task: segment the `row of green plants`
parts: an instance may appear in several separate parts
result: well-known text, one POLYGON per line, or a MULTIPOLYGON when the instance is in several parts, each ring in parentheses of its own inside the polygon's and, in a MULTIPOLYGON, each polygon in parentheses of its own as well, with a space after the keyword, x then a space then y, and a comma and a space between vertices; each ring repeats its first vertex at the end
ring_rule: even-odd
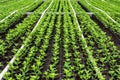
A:
MULTIPOLYGON (((70 35, 71 43, 71 49, 74 51, 72 52, 71 53, 74 59, 73 64, 74 64, 74 68, 73 73, 74 71, 73 75, 74 74, 76 80, 77 80, 78 76, 80 80, 83 80, 93 79, 95 78, 91 78, 95 76, 93 75, 92 74, 94 70, 89 66, 90 61, 88 60, 87 53, 84 47, 84 43, 83 45, 81 39, 82 41, 81 37, 82 39, 81 35, 83 34, 79 32, 81 31, 79 31, 76 23, 76 20, 73 13, 72 12, 71 16, 72 17, 68 16, 69 22, 70 31, 69 29, 70 34, 68 35, 70 35), (87 60, 85 60, 83 62, 83 58, 87 60)), ((71 10, 70 10, 71 12, 73 11, 71 10)))
MULTIPOLYGON (((35 74, 39 74, 41 73, 40 69, 43 67, 40 68, 44 62, 43 63, 44 59, 44 58, 46 54, 42 52, 41 54, 40 51, 40 45, 39 45, 42 40, 43 42, 43 37, 42 37, 45 33, 44 31, 48 28, 48 26, 47 28, 48 23, 47 24, 42 21, 39 26, 39 29, 38 27, 35 33, 34 33, 29 37, 25 40, 24 45, 25 45, 24 49, 22 49, 18 54, 17 52, 16 59, 13 65, 11 65, 9 72, 8 71, 5 77, 6 80, 9 78, 11 78, 11 80, 14 79, 20 80, 21 79, 30 79, 30 80, 34 79, 38 79, 40 77, 35 74), (17 75, 16 73, 19 71, 19 72, 17 75), (32 71, 32 73, 28 73, 30 72, 32 71), (42 24, 42 28, 41 26, 42 24), (28 61, 29 60, 31 61, 28 61), (23 66, 20 66, 21 65, 23 66), (13 75, 15 76, 12 76, 13 75)), ((45 16, 47 23, 48 21, 49 23, 50 17, 51 15, 47 17, 46 19, 47 15, 45 16)), ((46 46, 42 47, 45 48, 45 47, 46 46)))
MULTIPOLYGON (((55 18, 56 15, 49 14, 49 15, 46 14, 39 24, 35 32, 32 34, 25 40, 24 45, 25 45, 24 49, 22 49, 18 54, 17 52, 17 57, 15 62, 11 67, 9 71, 6 75, 5 78, 7 80, 8 78, 12 80, 16 79, 19 80, 23 79, 24 80, 24 79, 35 80, 40 79, 42 74, 44 74, 41 71, 43 65, 45 60, 46 54, 47 56, 46 51, 49 46, 49 41, 51 37, 51 32, 52 34, 54 24, 55 18), (39 44, 42 42, 42 45, 39 44), (18 74, 15 73, 18 72, 18 74), (21 64, 22 66, 19 65, 21 64), (21 61, 22 60, 24 61, 21 61)), ((53 3, 53 4, 48 11, 57 11, 57 8, 54 8, 57 6, 56 3, 53 3)))
MULTIPOLYGON (((49 1, 45 2, 43 5, 42 3, 42 7, 40 7, 36 10, 34 14, 32 14, 23 20, 22 23, 21 23, 15 26, 17 27, 14 29, 8 30, 10 31, 6 34, 4 42, 2 39, 0 39, 1 43, 0 48, 1 46, 0 50, 1 62, 8 63, 6 62, 5 62, 1 59, 8 58, 4 56, 7 56, 10 58, 16 53, 16 49, 19 49, 23 42, 26 38, 31 32, 41 15, 39 14, 38 13, 38 12, 42 12, 47 6, 50 2, 51 1, 49 1), (10 50, 12 51, 9 51, 10 52, 13 52, 9 54, 9 57, 8 54, 7 54, 9 49, 10 50)), ((0 67, 2 67, 7 64, 3 64, 5 65, 1 65, 0 67)))
MULTIPOLYGON (((37 24, 38 19, 40 18, 41 14, 39 14, 39 12, 43 12, 44 10, 50 2, 51 1, 48 1, 46 2, 39 7, 36 11, 33 11, 35 12, 23 20, 23 22, 15 26, 17 27, 14 29, 9 30, 8 34, 6 36, 6 40, 9 41, 14 41, 18 39, 18 38, 26 33, 26 31, 30 32, 30 29, 31 31, 34 27, 36 22, 37 24)), ((28 32, 26 36, 30 35, 29 34, 28 32)))
POLYGON ((120 70, 119 65, 120 67, 119 62, 120 61, 118 61, 120 57, 119 56, 120 51, 117 48, 114 44, 114 42, 112 42, 110 37, 105 35, 107 34, 106 33, 102 31, 99 27, 100 26, 97 26, 95 22, 93 22, 90 18, 80 6, 76 3, 77 8, 76 6, 75 9, 76 7, 76 12, 82 11, 85 14, 78 15, 78 20, 79 18, 80 23, 82 26, 82 30, 85 36, 86 36, 86 40, 89 47, 90 45, 92 50, 93 50, 93 55, 91 56, 94 56, 96 63, 97 61, 97 65, 100 69, 100 70, 106 79, 107 79, 107 77, 108 75, 110 79, 118 79, 120 78, 119 75, 119 68, 120 70))
MULTIPOLYGON (((14 29, 9 30, 9 31, 6 35, 6 40, 3 42, 5 43, 9 46, 13 45, 14 44, 16 40, 21 39, 22 41, 25 40, 25 36, 26 38, 34 27, 40 17, 40 14, 31 14, 31 15, 23 20, 23 22, 15 26, 17 27, 14 29)), ((35 13, 40 11, 40 12, 44 10, 47 6, 46 5, 50 3, 48 2, 47 2, 43 5, 41 6, 43 7, 38 8, 35 12, 35 13)), ((1 51, 1 55, 4 55, 6 53, 2 53, 1 51)))
MULTIPOLYGON (((53 36, 52 33, 54 29, 54 26, 56 29, 56 24, 55 24, 57 16, 56 14, 52 14, 53 15, 50 14, 48 15, 51 15, 52 17, 52 18, 47 28, 46 34, 40 34, 42 35, 39 37, 43 39, 42 43, 43 43, 41 47, 40 48, 39 53, 40 51, 40 55, 37 57, 36 61, 42 63, 40 65, 38 64, 39 65, 34 64, 33 67, 34 65, 36 69, 39 68, 39 73, 36 73, 36 75, 32 75, 33 77, 36 76, 37 79, 42 79, 40 80, 45 79, 53 79, 54 75, 55 76, 57 75, 54 73, 56 70, 55 71, 53 67, 55 66, 51 65, 49 65, 47 64, 46 66, 45 62, 47 57, 50 56, 49 53, 50 52, 46 52, 47 50, 50 46, 51 45, 53 45, 49 43, 52 36, 53 36), (43 72, 42 70, 45 68, 43 66, 47 67, 48 66, 49 66, 46 71, 43 72), (44 37, 45 38, 40 37, 43 36, 44 35, 44 37), (49 71, 53 70, 52 71, 52 72, 49 71)), ((58 8, 58 4, 59 0, 55 1, 57 2, 53 1, 56 2, 52 4, 54 4, 53 7, 48 10, 49 13, 49 11, 56 12, 58 8)), ((35 70, 32 72, 34 73, 37 71, 35 70)), ((42 31, 45 32, 45 30, 42 31)), ((53 54, 53 49, 52 52, 53 54)), ((52 63, 52 60, 51 61, 52 63)))
MULTIPOLYGON (((119 20, 116 22, 112 21, 107 15, 106 17, 106 14, 94 8, 93 5, 91 6, 86 3, 87 0, 86 1, 84 0, 80 1, 79 2, 90 11, 93 12, 96 17, 104 24, 106 28, 108 28, 119 37, 120 37, 120 31, 119 26, 120 28, 119 20)), ((113 10, 109 13, 109 10, 108 12, 108 14, 106 10, 104 10, 106 13, 111 16, 112 17, 111 15, 110 14, 112 14, 115 15, 116 13, 117 12, 114 13, 114 10, 113 10)), ((102 8, 102 9, 106 8, 104 9, 108 8, 106 4, 106 7, 102 8)), ((120 18, 117 16, 116 16, 115 18, 120 18)), ((101 3, 99 1, 99 3, 97 5, 101 3)), ((97 7, 99 8, 98 5, 97 7)), ((111 8, 110 7, 110 9, 111 9, 111 8)), ((113 19, 114 19, 114 18, 113 18, 113 19)))
MULTIPOLYGON (((48 80, 50 79, 54 80, 55 78, 60 76, 60 73, 58 73, 57 65, 60 63, 59 51, 60 49, 60 44, 61 36, 60 38, 61 32, 61 25, 62 27, 61 20, 61 15, 60 14, 56 16, 59 16, 55 18, 57 18, 57 19, 55 27, 56 32, 55 33, 54 42, 52 50, 52 55, 51 62, 48 69, 44 72, 44 78, 48 80)), ((59 11, 60 12, 61 12, 63 7, 64 3, 63 1, 58 1, 60 2, 59 11)))
POLYGON ((5 33, 8 28, 9 30, 9 27, 21 18, 23 18, 25 15, 25 13, 30 11, 34 10, 35 6, 36 7, 44 1, 40 0, 34 2, 28 5, 31 5, 29 7, 18 10, 17 12, 6 19, 2 22, 0 22, 0 33, 5 33))
MULTIPOLYGON (((69 32, 70 27, 69 29, 70 26, 69 25, 68 13, 65 13, 64 16, 64 22, 63 26, 64 30, 63 29, 64 35, 63 34, 64 38, 63 40, 64 42, 63 48, 64 46, 64 63, 63 67, 64 79, 67 80, 73 80, 74 79, 73 76, 74 75, 73 72, 74 66, 72 65, 71 58, 72 56, 70 52, 70 43, 71 41, 69 35, 70 35, 69 32)), ((64 7, 64 12, 68 12, 69 8, 68 5, 69 7, 68 2, 67 0, 64 4, 65 8, 64 7)))
MULTIPOLYGON (((88 58, 87 57, 88 63, 87 61, 88 69, 90 68, 92 72, 92 74, 95 73, 94 75, 90 76, 89 75, 90 79, 97 79, 104 80, 104 78, 101 72, 99 67, 97 66, 97 62, 96 62, 94 57, 91 55, 93 55, 93 51, 91 46, 88 46, 87 39, 86 41, 86 36, 83 34, 86 32, 83 32, 82 25, 78 22, 82 22, 83 21, 79 20, 78 21, 77 14, 75 13, 73 14, 76 14, 76 16, 75 22, 79 21, 77 22, 81 25, 79 27, 77 23, 76 22, 75 26, 78 26, 79 29, 78 29, 80 36, 79 38, 81 38, 81 45, 83 50, 85 50, 84 54, 86 54, 88 58)), ((80 10, 76 11, 76 9, 79 9, 75 2, 77 1, 71 1, 72 4, 75 10, 75 12, 76 12, 81 13, 81 16, 84 17, 84 13, 81 11, 80 10)), ((73 17, 74 19, 74 16, 73 17)), ((86 31, 87 33, 87 30, 86 31)))
POLYGON ((113 1, 109 0, 106 0, 106 2, 116 6, 119 7, 119 3, 120 1, 118 0, 111 0, 113 1))
MULTIPOLYGON (((85 35, 84 36, 84 32, 83 32, 81 27, 82 25, 81 26, 78 22, 77 24, 78 20, 77 17, 73 16, 77 14, 75 12, 74 15, 72 15, 73 20, 74 22, 74 26, 77 28, 75 28, 79 39, 81 48, 82 50, 81 55, 85 55, 84 56, 85 56, 85 60, 84 65, 85 63, 85 69, 81 70, 82 71, 78 73, 81 74, 82 74, 82 72, 86 73, 83 75, 87 78, 85 79, 90 79, 94 80, 95 79, 99 79, 104 80, 104 79, 101 73, 99 68, 98 67, 96 62, 95 61, 95 60, 92 55, 93 53, 91 52, 93 52, 90 47, 91 46, 88 46, 85 35)), ((75 5, 75 4, 76 3, 71 1, 73 8, 76 8, 79 7, 75 5)), ((85 78, 81 75, 78 76, 83 79, 85 78)), ((81 64, 81 69, 83 67, 81 64)), ((73 11, 72 8, 71 11, 73 11)), ((81 58, 82 60, 83 56, 81 58)))
POLYGON ((10 0, 9 2, 9 0, 3 3, 0 3, 1 4, 0 7, 0 14, 1 12, 0 16, 0 20, 1 20, 5 17, 7 16, 12 12, 16 10, 18 10, 24 7, 29 5, 34 2, 34 0, 28 1, 30 0, 23 1, 25 0, 14 1, 16 0, 10 0))
MULTIPOLYGON (((89 3, 103 10, 109 14, 113 19, 119 23, 120 23, 120 17, 119 19, 120 15, 120 12, 119 7, 113 4, 107 3, 109 2, 103 1, 98 0, 96 1, 89 1, 89 3)), ((111 0, 111 2, 112 2, 112 1, 111 0)), ((113 2, 114 2, 114 1, 113 0, 113 2)))

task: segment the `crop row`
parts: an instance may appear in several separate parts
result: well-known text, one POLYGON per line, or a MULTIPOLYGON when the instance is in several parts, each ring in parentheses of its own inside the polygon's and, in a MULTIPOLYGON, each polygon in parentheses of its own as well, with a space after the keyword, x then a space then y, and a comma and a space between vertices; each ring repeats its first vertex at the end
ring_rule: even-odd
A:
POLYGON ((6 66, 7 62, 10 61, 10 60, 16 52, 17 50, 18 49, 19 49, 25 39, 30 33, 31 31, 34 27, 41 15, 42 14, 38 14, 38 12, 42 12, 47 6, 50 2, 51 1, 48 1, 43 4, 37 9, 36 8, 35 14, 32 14, 25 18, 20 24, 16 25, 16 28, 12 29, 9 30, 5 37, 5 40, 0 39, 0 64, 1 62, 0 69, 1 67, 0 71, 1 70, 5 67, 3 66, 6 66))
MULTIPOLYGON (((9 27, 21 18, 24 18, 26 12, 28 12, 33 10, 43 2, 42 0, 38 0, 36 1, 35 1, 30 4, 29 5, 17 10, 16 10, 11 14, 6 17, 0 21, 0 33, 4 33, 9 27)), ((28 3, 23 3, 26 4, 28 3)), ((4 9, 3 8, 3 10, 4 10, 4 9)), ((8 11, 8 13, 9 13, 9 12, 8 11)), ((5 13, 4 12, 4 14, 5 14, 5 13)))
POLYGON ((107 0, 107 3, 109 3, 119 7, 119 3, 120 1, 118 0, 114 0, 110 1, 112 0, 107 0))
MULTIPOLYGON (((108 14, 116 21, 119 23, 120 23, 120 17, 119 19, 120 15, 120 11, 118 6, 111 4, 106 1, 89 1, 90 4, 95 6, 103 10, 108 14), (99 3, 99 4, 98 5, 98 3, 99 3)), ((112 1, 111 0, 111 2, 112 2, 112 1)), ((114 2, 114 1, 113 0, 113 2, 114 2)))
POLYGON ((96 17, 104 24, 106 28, 108 28, 114 33, 118 36, 120 37, 119 33, 120 35, 120 30, 119 27, 120 29, 119 18, 120 13, 119 15, 119 13, 120 9, 119 11, 117 6, 112 7, 114 6, 112 5, 111 7, 111 4, 106 3, 108 2, 102 1, 94 1, 94 2, 86 0, 82 0, 84 1, 79 1, 79 3, 81 3, 85 8, 86 6, 87 11, 89 11, 93 12, 96 17), (110 8, 106 7, 108 6, 112 8, 110 8))
POLYGON ((34 0, 29 1, 27 0, 26 1, 22 0, 18 1, 12 0, 10 1, 8 1, 4 3, 1 3, 0 7, 1 11, 0 9, 1 16, 0 14, 0 20, 1 20, 12 12, 16 10, 18 10, 29 5, 30 4, 34 2, 34 0))

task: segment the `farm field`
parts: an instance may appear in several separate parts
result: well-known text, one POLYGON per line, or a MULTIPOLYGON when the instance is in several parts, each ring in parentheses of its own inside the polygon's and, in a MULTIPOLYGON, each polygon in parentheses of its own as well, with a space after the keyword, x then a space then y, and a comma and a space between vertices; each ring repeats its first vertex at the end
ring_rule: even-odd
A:
POLYGON ((120 80, 120 5, 120 0, 0 0, 0 80, 120 80))

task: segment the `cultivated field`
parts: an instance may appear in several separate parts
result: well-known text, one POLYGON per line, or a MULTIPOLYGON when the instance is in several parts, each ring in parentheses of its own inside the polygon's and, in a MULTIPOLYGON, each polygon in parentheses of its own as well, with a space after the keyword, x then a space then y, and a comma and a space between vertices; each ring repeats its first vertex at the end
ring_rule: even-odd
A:
POLYGON ((0 80, 120 80, 120 0, 0 0, 0 80))

